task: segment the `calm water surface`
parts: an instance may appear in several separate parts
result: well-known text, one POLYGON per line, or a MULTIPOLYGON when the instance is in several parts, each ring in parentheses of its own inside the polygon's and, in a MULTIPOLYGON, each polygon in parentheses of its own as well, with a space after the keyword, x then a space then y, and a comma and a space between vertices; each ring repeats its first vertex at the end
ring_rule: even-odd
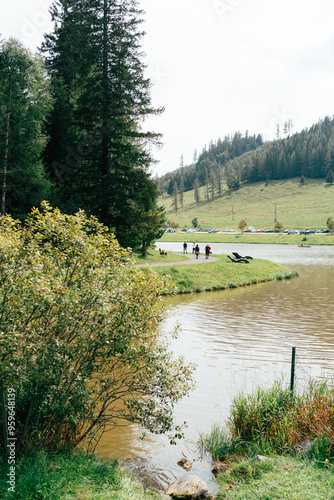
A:
MULTIPOLYGON (((176 407, 175 414, 179 422, 187 421, 186 439, 174 446, 169 445, 167 437, 151 435, 141 441, 139 429, 132 425, 126 432, 122 430, 105 434, 98 447, 98 452, 104 456, 126 459, 126 463, 150 488, 161 489, 186 472, 175 463, 185 454, 194 464, 191 473, 199 475, 215 490, 209 459, 201 459, 195 443, 199 432, 208 432, 213 423, 226 421, 232 399, 239 391, 250 391, 260 384, 267 387, 283 376, 288 383, 290 374, 291 346, 297 347, 297 387, 303 388, 311 378, 333 377, 334 357, 334 325, 333 321, 334 297, 334 247, 322 247, 300 248, 296 246, 274 245, 211 244, 213 253, 222 254, 236 251, 241 254, 270 260, 290 266, 299 272, 299 277, 290 280, 264 283, 237 289, 179 296, 168 299, 170 310, 169 316, 161 327, 163 335, 168 335, 177 322, 182 328, 179 337, 171 342, 173 352, 197 364, 195 390, 176 407)), ((164 250, 182 251, 182 243, 163 243, 164 250)))

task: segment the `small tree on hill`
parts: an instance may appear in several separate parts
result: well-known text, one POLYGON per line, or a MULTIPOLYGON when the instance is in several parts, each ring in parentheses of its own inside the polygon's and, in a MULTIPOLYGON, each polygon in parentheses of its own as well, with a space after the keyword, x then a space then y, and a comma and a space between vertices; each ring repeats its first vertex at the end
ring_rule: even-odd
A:
POLYGON ((330 184, 331 186, 334 182, 334 174, 332 170, 331 169, 329 170, 328 171, 326 175, 326 183, 330 184))
POLYGON ((214 170, 212 168, 210 176, 211 192, 211 197, 212 201, 214 199, 214 195, 216 188, 216 178, 214 170))
POLYGON ((178 205, 178 189, 176 181, 174 182, 173 191, 173 198, 174 208, 177 215, 178 205))
POLYGON ((240 186, 240 180, 238 176, 238 175, 229 174, 227 178, 227 183, 229 190, 234 191, 239 190, 240 186))
POLYGON ((179 190, 180 194, 180 202, 182 207, 183 207, 184 195, 184 183, 183 176, 181 176, 180 182, 180 186, 179 190))
POLYGON ((198 204, 200 200, 199 185, 198 179, 196 178, 193 184, 194 193, 194 197, 196 204, 198 204))
POLYGON ((244 230, 247 226, 247 222, 243 219, 239 222, 238 228, 242 231, 244 231, 244 230))
POLYGON ((196 217, 192 219, 192 224, 193 228, 197 228, 198 226, 198 218, 196 217))
POLYGON ((206 169, 205 177, 206 193, 206 197, 208 201, 209 199, 209 180, 208 169, 206 169))
POLYGON ((274 225, 274 228, 280 231, 283 229, 283 225, 280 221, 276 221, 274 225))
POLYGON ((328 230, 329 229, 332 233, 334 229, 334 219, 331 217, 329 217, 326 222, 328 230))

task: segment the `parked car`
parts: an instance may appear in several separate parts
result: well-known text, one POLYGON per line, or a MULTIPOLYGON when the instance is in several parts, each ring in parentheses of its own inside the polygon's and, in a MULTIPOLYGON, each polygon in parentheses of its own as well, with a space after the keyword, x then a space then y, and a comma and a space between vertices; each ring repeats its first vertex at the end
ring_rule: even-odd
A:
POLYGON ((265 233, 272 233, 275 231, 271 229, 267 229, 266 228, 265 233))
POLYGON ((235 230, 233 229, 226 228, 222 230, 224 231, 222 232, 235 232, 235 230))
POLYGON ((219 229, 215 228, 212 228, 208 230, 208 233, 215 233, 219 232, 219 229))
POLYGON ((168 233, 174 233, 177 231, 173 228, 167 228, 166 231, 168 233))

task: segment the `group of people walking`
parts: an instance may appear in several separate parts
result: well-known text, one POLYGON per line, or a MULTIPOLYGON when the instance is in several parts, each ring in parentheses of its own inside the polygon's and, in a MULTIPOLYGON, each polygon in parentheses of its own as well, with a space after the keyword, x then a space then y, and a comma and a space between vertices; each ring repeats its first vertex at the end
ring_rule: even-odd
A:
MULTIPOLYGON (((194 242, 193 245, 192 249, 192 253, 195 254, 196 259, 198 259, 200 252, 200 250, 199 245, 194 242)), ((208 243, 205 248, 205 253, 206 259, 208 259, 211 252, 211 248, 208 243)), ((184 242, 183 245, 183 253, 186 254, 187 254, 187 250, 188 246, 187 242, 184 242)))

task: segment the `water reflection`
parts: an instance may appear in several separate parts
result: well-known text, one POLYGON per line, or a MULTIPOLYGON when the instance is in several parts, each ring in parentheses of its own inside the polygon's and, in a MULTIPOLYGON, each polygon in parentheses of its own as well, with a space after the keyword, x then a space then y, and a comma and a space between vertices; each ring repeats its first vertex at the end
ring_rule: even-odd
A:
MULTIPOLYGON (((181 355, 198 364, 195 376, 197 382, 196 389, 176 407, 175 413, 178 421, 188 420, 187 439, 174 447, 170 446, 166 437, 150 436, 148 440, 140 441, 138 432, 133 426, 129 435, 119 434, 106 435, 97 450, 106 456, 117 457, 122 449, 121 456, 131 457, 136 456, 143 460, 131 461, 131 467, 137 466, 143 472, 148 470, 154 485, 164 486, 185 473, 177 464, 183 453, 195 462, 193 472, 199 475, 215 489, 208 462, 199 460, 197 448, 191 444, 197 440, 199 431, 208 432, 214 422, 226 420, 232 398, 241 390, 250 391, 258 385, 268 386, 284 375, 288 383, 290 370, 291 347, 295 345, 301 365, 297 366, 297 379, 301 385, 306 377, 333 377, 334 347, 334 328, 332 314, 334 303, 334 247, 314 247, 307 249, 274 245, 216 245, 212 245, 214 253, 229 253, 233 251, 286 264, 298 270, 300 276, 291 280, 264 283, 237 289, 179 296, 168 299, 170 313, 162 326, 162 333, 166 335, 172 330, 176 322, 180 323, 182 331, 179 337, 170 343, 175 355, 181 355)), ((163 244, 167 250, 172 250, 177 244, 163 244)))

